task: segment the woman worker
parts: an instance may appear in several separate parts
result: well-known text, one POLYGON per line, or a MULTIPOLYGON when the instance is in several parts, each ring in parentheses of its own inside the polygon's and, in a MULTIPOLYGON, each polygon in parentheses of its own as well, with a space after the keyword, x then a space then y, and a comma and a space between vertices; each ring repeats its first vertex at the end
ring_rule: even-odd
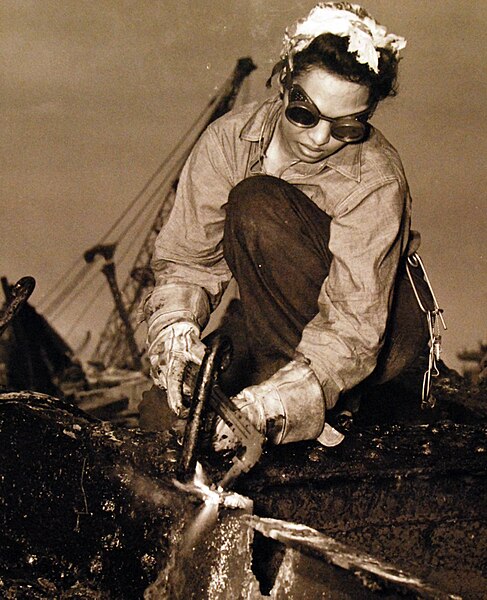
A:
MULTIPOLYGON (((180 417, 184 415, 182 383, 188 363, 200 363, 206 347, 199 337, 232 276, 237 280, 243 310, 245 331, 251 363, 251 383, 232 400, 273 444, 313 439, 330 446, 344 437, 327 423, 327 413, 340 399, 378 371, 378 361, 394 326, 392 312, 394 297, 413 293, 399 282, 410 238, 410 195, 401 160, 392 145, 368 121, 381 101, 395 92, 399 54, 406 44, 403 38, 387 32, 360 6, 342 2, 317 4, 308 15, 286 30, 280 62, 273 68, 280 92, 262 103, 246 105, 213 122, 199 140, 183 169, 172 214, 157 238, 152 263, 156 284, 143 306, 148 326, 148 351, 155 383, 166 391, 169 408, 180 417)), ((412 346, 388 352, 395 365, 382 361, 382 372, 397 374, 424 346, 424 329, 416 311, 410 310, 412 346)), ((228 428, 221 422, 216 433, 216 448, 231 447, 235 442, 228 428)), ((140 405, 141 419, 149 428, 158 429, 153 403, 140 405)))

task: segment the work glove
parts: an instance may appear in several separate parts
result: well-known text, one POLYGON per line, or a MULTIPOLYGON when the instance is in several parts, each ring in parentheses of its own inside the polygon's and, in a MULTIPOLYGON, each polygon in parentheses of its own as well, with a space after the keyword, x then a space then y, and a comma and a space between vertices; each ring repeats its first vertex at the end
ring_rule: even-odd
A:
MULTIPOLYGON (((238 410, 242 411, 256 428, 273 444, 280 444, 318 438, 325 425, 325 403, 322 390, 317 377, 305 361, 292 361, 263 383, 248 387, 232 398, 238 410)), ((234 450, 240 442, 222 419, 217 419, 213 441, 215 451, 234 450)))
POLYGON ((187 321, 180 321, 158 330, 156 321, 149 326, 147 342, 148 346, 148 355, 151 366, 151 376, 155 384, 167 391, 167 400, 170 408, 180 418, 186 417, 188 412, 183 403, 183 394, 191 397, 193 386, 190 379, 195 380, 194 371, 201 363, 205 353, 205 346, 200 339, 200 332, 198 327, 195 323, 187 321))

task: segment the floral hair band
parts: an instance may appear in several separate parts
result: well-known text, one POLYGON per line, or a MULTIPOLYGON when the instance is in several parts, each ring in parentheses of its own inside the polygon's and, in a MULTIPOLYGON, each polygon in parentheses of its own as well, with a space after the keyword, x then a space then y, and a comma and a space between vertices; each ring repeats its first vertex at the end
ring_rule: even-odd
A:
POLYGON ((362 64, 367 64, 372 71, 379 73, 378 63, 380 54, 378 48, 391 49, 396 56, 406 45, 405 38, 387 32, 386 28, 373 19, 367 11, 358 5, 345 2, 321 3, 315 6, 306 17, 297 21, 285 30, 281 59, 287 63, 291 71, 293 56, 308 47, 311 42, 321 34, 328 33, 349 38, 348 52, 356 54, 357 61, 362 64))

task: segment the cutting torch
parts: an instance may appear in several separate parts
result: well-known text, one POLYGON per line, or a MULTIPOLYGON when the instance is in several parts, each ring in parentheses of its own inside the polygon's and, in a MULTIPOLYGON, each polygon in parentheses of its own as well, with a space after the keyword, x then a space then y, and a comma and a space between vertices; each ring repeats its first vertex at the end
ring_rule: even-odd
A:
POLYGON ((228 338, 215 334, 206 340, 207 349, 198 373, 183 441, 183 450, 180 463, 180 476, 185 477, 191 476, 195 469, 198 443, 203 424, 205 410, 208 404, 227 425, 240 443, 238 450, 232 459, 232 466, 217 485, 223 489, 228 488, 241 473, 247 472, 257 463, 261 456, 266 438, 253 424, 244 413, 239 410, 231 399, 227 397, 218 385, 219 374, 228 366, 231 355, 231 345, 228 338))

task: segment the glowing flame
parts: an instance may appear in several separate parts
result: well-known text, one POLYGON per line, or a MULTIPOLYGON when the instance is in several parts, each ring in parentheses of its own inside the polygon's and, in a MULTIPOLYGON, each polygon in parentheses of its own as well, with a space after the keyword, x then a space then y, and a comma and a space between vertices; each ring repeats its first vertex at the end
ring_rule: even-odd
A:
POLYGON ((174 486, 183 492, 188 493, 201 500, 203 504, 193 512, 192 517, 188 519, 181 545, 181 554, 185 555, 191 552, 204 540, 208 533, 217 523, 220 505, 226 508, 241 509, 251 513, 253 505, 251 500, 239 494, 224 491, 223 488, 211 484, 201 464, 197 462, 193 480, 185 484, 173 479, 174 486))
POLYGON ((206 504, 204 505, 218 507, 220 504, 227 508, 252 510, 252 501, 248 498, 234 492, 227 492, 218 486, 211 485, 207 477, 201 464, 197 462, 194 476, 192 481, 187 483, 182 483, 176 480, 173 480, 174 485, 179 489, 185 492, 190 493, 206 504))
POLYGON ((181 549, 183 555, 193 550, 213 527, 217 521, 220 502, 220 492, 210 488, 208 479, 205 474, 202 466, 198 461, 193 480, 187 483, 182 483, 176 480, 173 480, 174 485, 183 492, 189 493, 200 499, 203 503, 192 516, 188 521, 182 542, 181 549))
POLYGON ((196 465, 195 474, 193 480, 194 486, 200 491, 203 501, 207 504, 215 505, 219 505, 222 501, 221 493, 223 492, 222 488, 212 489, 209 485, 208 478, 207 478, 202 466, 198 461, 196 465))
POLYGON ((201 464, 197 462, 193 480, 187 483, 182 483, 176 480, 173 480, 174 485, 179 489, 183 491, 191 494, 202 500, 206 504, 217 506, 221 503, 221 492, 224 491, 220 488, 212 489, 209 484, 210 483, 205 473, 201 464))

